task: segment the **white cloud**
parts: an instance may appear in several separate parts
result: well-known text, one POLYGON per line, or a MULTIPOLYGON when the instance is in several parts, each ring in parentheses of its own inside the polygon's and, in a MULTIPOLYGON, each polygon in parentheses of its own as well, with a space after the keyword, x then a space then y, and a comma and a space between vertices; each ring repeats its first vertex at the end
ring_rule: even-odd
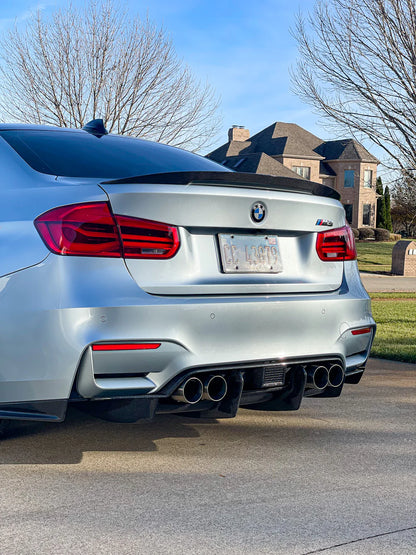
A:
POLYGON ((46 0, 46 1, 39 2, 33 5, 29 8, 19 13, 14 17, 0 18, 0 29, 4 29, 12 25, 20 23, 25 21, 38 11, 42 11, 48 8, 48 7, 56 5, 56 1, 50 0, 51 1, 46 0))

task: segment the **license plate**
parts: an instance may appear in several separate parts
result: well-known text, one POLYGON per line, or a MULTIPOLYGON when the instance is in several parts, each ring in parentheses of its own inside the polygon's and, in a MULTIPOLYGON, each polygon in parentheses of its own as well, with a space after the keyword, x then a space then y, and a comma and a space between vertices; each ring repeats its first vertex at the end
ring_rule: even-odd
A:
POLYGON ((220 249, 222 266, 224 273, 280 273, 283 269, 278 242, 278 237, 275 235, 250 235, 218 234, 220 249))

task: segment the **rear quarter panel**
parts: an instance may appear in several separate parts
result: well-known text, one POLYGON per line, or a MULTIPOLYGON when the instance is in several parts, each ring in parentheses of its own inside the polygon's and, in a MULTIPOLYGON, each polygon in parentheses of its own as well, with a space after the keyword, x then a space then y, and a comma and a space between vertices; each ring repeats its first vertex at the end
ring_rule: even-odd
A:
POLYGON ((0 177, 0 277, 29 267, 39 263, 47 257, 49 252, 39 235, 34 225, 34 220, 45 211, 57 206, 92 200, 107 200, 105 193, 94 183, 85 183, 81 186, 73 182, 63 184, 53 176, 41 174, 31 169, 1 137, 0 140, 0 166, 2 170, 0 177))

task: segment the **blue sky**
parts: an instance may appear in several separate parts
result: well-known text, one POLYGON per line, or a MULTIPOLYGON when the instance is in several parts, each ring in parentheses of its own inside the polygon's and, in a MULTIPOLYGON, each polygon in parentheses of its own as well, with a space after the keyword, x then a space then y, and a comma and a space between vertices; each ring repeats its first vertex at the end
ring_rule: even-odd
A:
MULTIPOLYGON (((225 142, 228 128, 234 124, 247 126, 253 134, 275 121, 294 122, 323 138, 327 138, 324 127, 318 123, 319 118, 290 91, 289 68, 296 60, 296 44, 289 30, 294 27, 295 17, 299 10, 306 11, 313 7, 313 0, 236 0, 128 0, 126 3, 132 13, 148 14, 152 20, 163 26, 171 36, 178 53, 200 79, 208 81, 220 96, 223 124, 215 145, 225 142)), ((4 31, 17 20, 22 22, 34 8, 39 7, 48 12, 57 7, 67 5, 67 0, 16 0, 9 2, 0 1, 0 31, 4 31)), ((83 6, 83 1, 73 0, 73 4, 83 6)))

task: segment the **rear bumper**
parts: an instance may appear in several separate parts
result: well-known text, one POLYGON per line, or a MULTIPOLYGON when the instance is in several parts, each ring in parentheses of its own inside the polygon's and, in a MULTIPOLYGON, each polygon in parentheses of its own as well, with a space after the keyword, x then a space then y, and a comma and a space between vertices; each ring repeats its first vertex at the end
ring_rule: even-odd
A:
MULTIPOLYGON (((163 331, 168 332, 169 326, 185 328, 188 336, 183 342, 177 342, 163 334, 146 336, 143 332, 134 339, 142 341, 161 341, 160 348, 154 351, 135 351, 95 352, 89 345, 85 350, 78 368, 74 389, 80 396, 86 399, 132 395, 156 395, 165 390, 166 386, 181 377, 197 372, 219 372, 284 364, 307 364, 333 358, 339 359, 347 377, 366 365, 375 330, 375 323, 355 321, 348 329, 341 328, 335 335, 331 329, 334 325, 321 324, 316 332, 313 310, 308 319, 302 307, 292 305, 290 310, 301 319, 301 324, 290 325, 290 318, 281 308, 269 303, 260 307, 265 326, 255 326, 250 323, 249 315, 251 307, 240 307, 234 315, 231 307, 225 308, 211 305, 207 308, 220 314, 220 318, 227 321, 219 330, 189 314, 180 317, 183 307, 178 309, 175 325, 164 310, 163 317, 166 327, 163 331), (372 331, 364 335, 353 336, 351 330, 366 326, 372 331), (271 314, 275 310, 281 314, 282 322, 276 321, 271 314), (188 326, 185 317, 190 318, 188 326)), ((101 337, 99 341, 121 341, 126 338, 125 337, 101 337)), ((193 309, 205 313, 199 305, 193 309)))
POLYGON ((0 408, 6 404, 75 398, 88 399, 147 396, 156 397, 163 395, 164 388, 179 376, 194 369, 215 368, 268 361, 277 362, 332 358, 340 360, 347 374, 365 365, 371 345, 373 334, 352 336, 351 329, 369 326, 375 329, 368 296, 363 288, 354 264, 345 264, 344 280, 339 290, 328 293, 235 297, 159 297, 144 293, 131 278, 121 260, 90 261, 72 260, 50 256, 46 261, 37 266, 1 279, 0 311, 3 316, 0 322, 0 345, 2 356, 0 408), (161 342, 161 347, 155 351, 119 352, 112 353, 91 351, 91 344, 118 341, 161 342))

